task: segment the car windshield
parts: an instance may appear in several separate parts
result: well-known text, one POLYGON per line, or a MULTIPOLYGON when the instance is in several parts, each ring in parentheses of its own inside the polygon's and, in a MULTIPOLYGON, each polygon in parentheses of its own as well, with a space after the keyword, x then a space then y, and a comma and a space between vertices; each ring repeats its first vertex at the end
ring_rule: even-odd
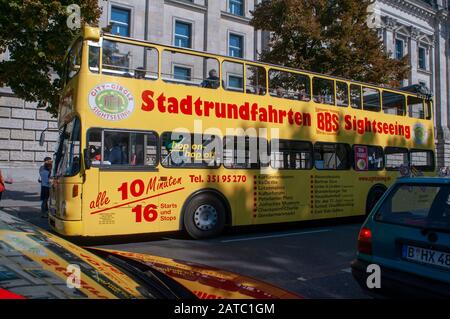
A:
POLYGON ((382 204, 374 218, 379 221, 422 228, 430 228, 447 232, 450 231, 450 185, 424 184, 398 184, 382 204))

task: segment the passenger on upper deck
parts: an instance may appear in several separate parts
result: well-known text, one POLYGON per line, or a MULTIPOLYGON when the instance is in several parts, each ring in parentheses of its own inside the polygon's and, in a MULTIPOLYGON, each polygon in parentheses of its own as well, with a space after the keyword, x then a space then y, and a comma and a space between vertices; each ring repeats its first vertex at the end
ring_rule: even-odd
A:
MULTIPOLYGON (((210 88, 217 89, 219 86, 219 77, 217 76, 217 72, 215 69, 211 69, 209 72, 209 77, 202 82, 201 85, 202 87, 206 88, 210 88)), ((222 84, 223 86, 223 83, 222 84)))

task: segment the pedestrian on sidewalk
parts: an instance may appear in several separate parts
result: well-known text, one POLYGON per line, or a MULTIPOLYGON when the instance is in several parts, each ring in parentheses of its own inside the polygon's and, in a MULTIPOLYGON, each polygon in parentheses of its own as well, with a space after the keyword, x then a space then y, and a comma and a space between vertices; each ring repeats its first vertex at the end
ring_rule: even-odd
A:
POLYGON ((44 164, 40 167, 39 172, 40 177, 39 181, 41 184, 41 193, 40 198, 42 202, 41 207, 41 215, 42 219, 47 217, 48 209, 48 204, 50 188, 50 179, 52 167, 52 159, 49 157, 45 157, 44 160, 44 164))
POLYGON ((0 171, 0 203, 1 201, 2 195, 5 190, 5 181, 2 175, 1 169, 0 171))

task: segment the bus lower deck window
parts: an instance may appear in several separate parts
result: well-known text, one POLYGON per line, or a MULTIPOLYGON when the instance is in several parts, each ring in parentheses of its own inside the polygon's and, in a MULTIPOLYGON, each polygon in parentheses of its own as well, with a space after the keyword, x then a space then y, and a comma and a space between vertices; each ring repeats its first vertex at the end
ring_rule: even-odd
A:
POLYGON ((323 170, 346 170, 351 167, 350 156, 350 147, 348 144, 338 143, 327 143, 319 142, 314 145, 314 155, 315 165, 316 169, 323 170))
POLYGON ((354 161, 353 166, 356 171, 367 171, 382 170, 384 167, 384 155, 382 146, 360 145, 353 145, 353 155, 354 161))
POLYGON ((313 150, 312 143, 304 141, 286 140, 271 140, 271 167, 278 169, 311 169, 313 165, 312 157, 313 150))
POLYGON ((94 165, 123 166, 138 166, 155 167, 157 164, 157 137, 155 133, 149 132, 141 132, 113 130, 91 129, 88 134, 88 150, 91 162, 94 165))
POLYGON ((434 152, 429 150, 411 150, 410 153, 410 157, 411 167, 413 167, 420 170, 421 171, 434 171, 435 167, 434 152))
POLYGON ((397 170, 404 166, 408 166, 409 164, 409 156, 408 149, 404 148, 396 147, 386 147, 384 151, 385 155, 385 168, 388 170, 397 170))
POLYGON ((269 149, 268 144, 266 139, 246 136, 226 136, 224 140, 223 161, 225 168, 256 169, 262 167, 266 167, 269 165, 270 157, 268 151, 269 149))
POLYGON ((220 166, 220 159, 222 148, 222 143, 220 137, 214 135, 198 134, 193 134, 185 132, 164 132, 161 136, 161 149, 160 156, 161 163, 164 167, 207 168, 215 168, 220 166))

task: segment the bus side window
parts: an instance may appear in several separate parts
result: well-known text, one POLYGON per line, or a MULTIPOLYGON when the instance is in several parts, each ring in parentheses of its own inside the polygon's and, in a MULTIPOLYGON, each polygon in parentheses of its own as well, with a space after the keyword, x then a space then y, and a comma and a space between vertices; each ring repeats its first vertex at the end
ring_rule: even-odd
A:
POLYGON ((333 170, 346 170, 350 169, 351 165, 350 157, 350 147, 348 144, 338 143, 333 143, 317 142, 314 146, 314 153, 315 165, 316 169, 333 170))
POLYGON ((335 81, 322 78, 314 77, 313 80, 313 88, 314 102, 324 104, 335 105, 335 99, 334 82, 335 81))
POLYGON ((244 67, 242 63, 238 63, 227 61, 222 62, 222 83, 225 84, 224 87, 227 90, 239 92, 244 92, 244 85, 243 81, 244 73, 244 67))
POLYGON ((378 89, 369 88, 367 87, 363 87, 363 109, 368 111, 379 112, 381 108, 380 103, 380 93, 378 89))
POLYGON ((420 170, 421 171, 434 171, 435 167, 434 152, 430 150, 411 150, 410 153, 410 159, 411 167, 413 167, 420 170))
POLYGON ((162 166, 170 168, 173 167, 182 168, 216 168, 220 166, 222 149, 222 142, 219 136, 207 134, 193 134, 186 132, 164 132, 161 136, 161 150, 160 154, 162 166))
POLYGON ((70 50, 66 61, 66 73, 67 79, 65 80, 69 80, 72 78, 77 74, 81 67, 82 49, 82 43, 81 39, 78 39, 70 50))
POLYGON ((310 101, 310 80, 308 76, 301 74, 271 69, 269 72, 269 91, 271 96, 282 98, 304 101, 310 101))
POLYGON ((100 47, 98 47, 90 45, 89 48, 89 68, 91 72, 95 73, 99 73, 99 69, 100 53, 100 47))
POLYGON ((312 156, 313 152, 313 148, 312 143, 304 141, 286 140, 277 140, 273 139, 271 142, 271 166, 276 169, 311 169, 313 165, 312 156))
POLYGON ((353 166, 356 171, 367 171, 382 170, 384 167, 384 157, 383 148, 380 146, 358 145, 354 144, 353 147, 353 166))
POLYGON ((347 83, 337 81, 336 84, 336 92, 337 106, 347 107, 349 104, 349 98, 348 87, 347 83))
POLYGON ((185 85, 194 86, 212 89, 216 89, 220 86, 219 79, 219 62, 215 59, 192 54, 182 53, 183 52, 164 50, 162 56, 162 79, 166 82, 185 85))
POLYGON ((101 163, 102 149, 102 130, 100 129, 90 129, 88 133, 87 141, 88 145, 89 158, 91 162, 92 165, 100 165, 101 163))
POLYGON ((405 113, 405 97, 401 94, 391 92, 383 91, 382 95, 383 105, 383 112, 387 114, 390 114, 403 116, 405 113))
POLYGON ((358 109, 362 109, 362 103, 361 105, 362 100, 361 95, 361 91, 362 89, 360 85, 351 84, 350 87, 350 104, 352 108, 358 109))
POLYGON ((251 65, 246 65, 246 93, 254 94, 259 95, 266 95, 266 70, 264 67, 251 65))
POLYGON ((92 165, 108 165, 115 166, 119 165, 134 166, 146 166, 155 167, 157 164, 157 144, 158 140, 156 134, 152 132, 127 132, 111 130, 91 129, 88 134, 88 149, 89 155, 92 165))
POLYGON ((409 164, 409 160, 408 149, 404 148, 394 147, 386 147, 384 151, 385 155, 385 166, 386 170, 399 170, 401 166, 408 166, 409 164))
POLYGON ((424 100, 420 98, 413 96, 408 96, 407 99, 409 117, 421 119, 425 119, 425 115, 424 100))
MULTIPOLYGON (((104 40, 102 50, 102 73, 110 75, 120 76, 139 79, 157 79, 158 75, 158 51, 154 48, 129 44, 108 40, 104 40)), ((91 64, 95 65, 94 60, 91 64)))
POLYGON ((266 139, 249 136, 225 136, 224 141, 223 159, 224 167, 228 168, 249 169, 257 169, 261 167, 267 167, 270 160, 268 149, 268 143, 266 139))

